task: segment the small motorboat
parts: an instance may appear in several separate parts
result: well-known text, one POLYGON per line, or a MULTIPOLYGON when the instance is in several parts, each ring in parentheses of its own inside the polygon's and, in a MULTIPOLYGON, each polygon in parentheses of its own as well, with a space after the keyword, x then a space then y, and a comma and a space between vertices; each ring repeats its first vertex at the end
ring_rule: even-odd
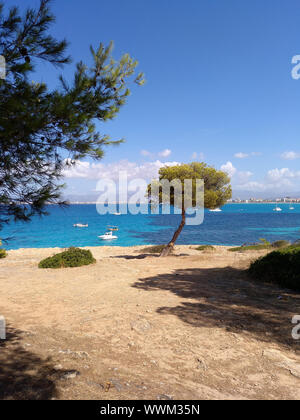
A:
POLYGON ((217 209, 209 209, 210 212, 221 212, 223 211, 219 208, 215 208, 217 209))
POLYGON ((83 228, 87 228, 89 225, 88 224, 84 224, 78 223, 79 224, 74 224, 73 227, 83 228))
POLYGON ((113 214, 116 216, 121 216, 121 213, 117 213, 119 212, 113 214))
POLYGON ((109 231, 113 231, 111 232, 116 231, 117 231, 120 229, 116 226, 108 226, 107 230, 109 231))
POLYGON ((272 210, 276 212, 280 212, 283 210, 279 207, 277 206, 272 210))
POLYGON ((113 235, 112 231, 109 231, 104 234, 105 235, 100 235, 99 238, 103 240, 109 240, 118 239, 118 237, 114 235, 113 235))
POLYGON ((289 208, 290 210, 294 210, 296 209, 292 206, 290 206, 289 208))

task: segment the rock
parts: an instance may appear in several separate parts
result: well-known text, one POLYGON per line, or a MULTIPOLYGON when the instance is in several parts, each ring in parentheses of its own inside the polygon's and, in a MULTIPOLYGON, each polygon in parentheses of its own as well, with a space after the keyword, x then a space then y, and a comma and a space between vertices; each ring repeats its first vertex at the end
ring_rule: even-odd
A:
POLYGON ((263 352, 263 356, 270 360, 271 361, 277 366, 285 369, 289 371, 291 375, 292 375, 300 379, 300 366, 299 362, 289 358, 279 351, 274 349, 268 349, 264 351, 263 352))
POLYGON ((173 400, 173 397, 169 395, 162 394, 157 396, 157 400, 173 400))
POLYGON ((67 372, 62 376, 62 379, 68 380, 70 379, 74 379, 81 374, 79 373, 81 372, 79 372, 75 370, 71 370, 67 372))
POLYGON ((145 333, 151 329, 151 325, 146 319, 142 318, 139 319, 131 323, 131 329, 138 333, 145 333))
POLYGON ((54 369, 57 370, 62 370, 63 368, 64 367, 60 364, 58 364, 54 366, 54 369))

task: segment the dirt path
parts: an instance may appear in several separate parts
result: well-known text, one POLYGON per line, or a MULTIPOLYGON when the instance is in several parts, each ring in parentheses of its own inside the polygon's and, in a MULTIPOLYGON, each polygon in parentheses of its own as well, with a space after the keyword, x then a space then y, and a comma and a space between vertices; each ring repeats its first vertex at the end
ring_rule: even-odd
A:
POLYGON ((129 248, 99 247, 91 250, 98 261, 95 265, 81 268, 58 270, 39 270, 36 265, 42 258, 52 254, 54 250, 27 250, 11 251, 7 259, 0 261, 0 314, 5 316, 9 327, 7 340, 0 344, 0 399, 24 398, 63 399, 300 399, 300 341, 294 341, 291 336, 293 315, 300 314, 300 295, 249 282, 243 270, 258 253, 235 254, 220 246, 215 254, 199 252, 187 247, 177 247, 177 256, 162 259, 152 256, 144 257, 141 247, 129 248))

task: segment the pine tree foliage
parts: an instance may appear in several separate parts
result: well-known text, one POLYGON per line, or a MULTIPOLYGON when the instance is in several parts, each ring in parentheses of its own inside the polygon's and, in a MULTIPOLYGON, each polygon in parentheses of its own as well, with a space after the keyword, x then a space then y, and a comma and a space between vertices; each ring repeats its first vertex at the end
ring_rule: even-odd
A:
POLYGON ((232 189, 229 176, 225 173, 214 168, 202 162, 191 162, 193 163, 164 167, 159 170, 159 181, 154 181, 148 185, 147 192, 149 203, 154 206, 165 204, 171 205, 180 208, 182 217, 181 223, 167 246, 162 251, 161 256, 168 256, 171 252, 186 223, 186 212, 188 208, 186 202, 192 208, 197 208, 199 201, 203 203, 203 208, 215 209, 225 204, 232 196, 232 189), (204 185, 204 191, 197 188, 197 180, 202 180, 204 185), (169 194, 164 190, 164 181, 170 182, 169 194), (191 185, 190 186, 184 182, 189 179, 191 185), (200 192, 201 200, 198 196, 200 192))
POLYGON ((96 127, 96 122, 103 122, 113 119, 125 103, 130 93, 128 85, 131 81, 140 85, 144 83, 143 73, 136 76, 137 62, 126 53, 118 62, 112 58, 113 42, 106 47, 102 44, 96 49, 90 47, 93 65, 89 66, 82 62, 76 65, 73 79, 69 82, 60 75, 59 88, 51 91, 45 83, 32 82, 36 64, 42 60, 61 68, 72 61, 67 54, 67 40, 59 41, 49 34, 49 27, 56 21, 49 7, 51 0, 41 0, 39 9, 29 9, 22 17, 17 7, 13 7, 8 11, 4 10, 4 5, 0 2, 0 55, 4 56, 6 63, 6 78, 0 81, 0 226, 12 217, 18 220, 29 220, 32 215, 45 213, 45 203, 60 203, 61 187, 59 183, 65 165, 73 165, 77 160, 87 156, 97 160, 102 158, 106 146, 119 144, 122 140, 113 141, 106 135, 99 132, 96 127))

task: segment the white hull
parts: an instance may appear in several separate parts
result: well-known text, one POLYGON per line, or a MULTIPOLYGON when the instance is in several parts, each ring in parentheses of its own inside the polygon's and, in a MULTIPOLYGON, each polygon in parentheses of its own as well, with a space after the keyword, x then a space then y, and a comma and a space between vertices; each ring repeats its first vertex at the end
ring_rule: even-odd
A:
POLYGON ((109 240, 118 239, 118 237, 114 235, 113 236, 111 232, 109 233, 107 233, 98 237, 99 239, 104 240, 109 240))

